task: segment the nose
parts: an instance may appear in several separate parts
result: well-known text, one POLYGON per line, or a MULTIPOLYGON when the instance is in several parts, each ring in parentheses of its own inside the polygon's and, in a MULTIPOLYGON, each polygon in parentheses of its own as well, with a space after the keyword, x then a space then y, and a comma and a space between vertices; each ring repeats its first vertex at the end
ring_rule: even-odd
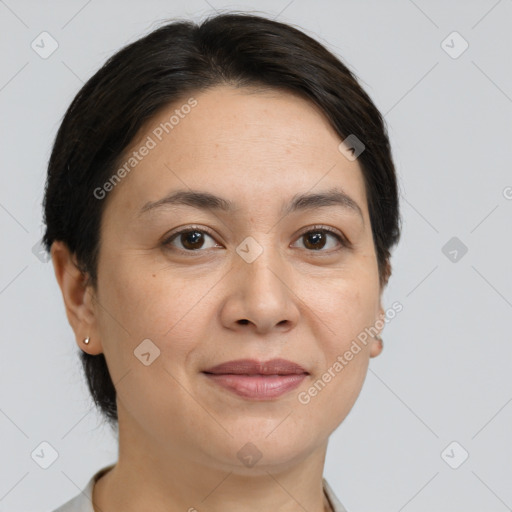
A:
POLYGON ((293 289, 292 283, 291 270, 278 254, 276 250, 265 247, 262 253, 253 261, 249 263, 237 254, 232 268, 228 277, 229 282, 227 295, 222 307, 221 318, 224 325, 231 329, 251 329, 258 334, 265 334, 277 329, 281 332, 285 332, 291 329, 297 324, 300 312, 298 305, 300 301, 293 289))

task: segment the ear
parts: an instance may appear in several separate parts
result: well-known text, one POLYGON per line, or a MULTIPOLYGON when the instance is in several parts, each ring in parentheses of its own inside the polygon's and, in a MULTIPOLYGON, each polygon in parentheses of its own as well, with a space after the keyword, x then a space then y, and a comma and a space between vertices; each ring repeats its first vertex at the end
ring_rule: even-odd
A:
POLYGON ((51 256, 56 277, 62 293, 68 320, 75 334, 76 342, 80 349, 92 355, 96 355, 102 352, 102 346, 98 335, 97 320, 94 305, 94 288, 86 283, 88 276, 79 269, 75 257, 63 241, 53 241, 51 249, 51 256), (90 343, 85 345, 82 340, 90 336, 90 343))
POLYGON ((382 272, 381 285, 381 293, 386 286, 392 273, 392 269, 391 262, 389 258, 387 258, 385 262, 384 267, 382 272))
MULTIPOLYGON (((375 336, 371 341, 370 353, 370 357, 374 357, 379 356, 383 349, 383 345, 375 336)), ((383 325, 384 323, 385 313, 381 303, 379 306, 379 314, 375 320, 375 324, 379 320, 378 325, 380 325, 381 321, 383 325)), ((377 330, 380 337, 383 326, 377 330)))

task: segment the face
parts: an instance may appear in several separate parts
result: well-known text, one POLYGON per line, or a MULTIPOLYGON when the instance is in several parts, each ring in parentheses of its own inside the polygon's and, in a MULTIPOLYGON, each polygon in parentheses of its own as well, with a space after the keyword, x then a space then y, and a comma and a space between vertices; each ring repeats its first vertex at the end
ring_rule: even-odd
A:
POLYGON ((160 458, 180 451, 202 464, 245 471, 239 454, 262 453, 258 467, 289 463, 318 449, 349 413, 364 383, 370 357, 379 355, 381 348, 374 338, 353 348, 358 335, 382 317, 381 292, 362 172, 357 160, 348 160, 338 149, 341 140, 317 108, 292 94, 275 91, 265 92, 221 86, 193 96, 195 104, 184 99, 151 119, 126 153, 124 162, 137 150, 136 162, 108 194, 102 221, 97 288, 84 299, 84 307, 73 322, 78 341, 90 335, 90 346, 79 345, 92 354, 104 352, 117 393, 120 425, 142 437, 160 458), (244 358, 264 362, 278 357, 300 365, 305 372, 295 377, 232 376, 214 377, 203 372, 221 363, 244 358), (340 201, 301 201, 291 207, 299 195, 325 194, 334 190, 351 198, 340 201), (205 206, 199 195, 181 201, 161 200, 178 192, 194 191, 223 198, 205 206))

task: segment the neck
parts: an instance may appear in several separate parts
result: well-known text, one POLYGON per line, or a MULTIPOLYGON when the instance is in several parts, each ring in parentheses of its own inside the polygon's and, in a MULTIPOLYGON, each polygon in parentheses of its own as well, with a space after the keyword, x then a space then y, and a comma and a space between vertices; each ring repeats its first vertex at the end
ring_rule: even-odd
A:
POLYGON ((264 457, 250 468, 237 464, 222 464, 202 454, 194 453, 192 449, 182 443, 169 444, 163 447, 154 443, 139 430, 121 428, 120 421, 119 438, 119 457, 116 466, 97 481, 93 491, 93 504, 96 511, 112 512, 116 510, 127 512, 139 512, 146 509, 155 512, 183 511, 194 512, 247 512, 277 510, 284 512, 293 512, 306 510, 310 512, 327 512, 331 510, 323 490, 322 478, 327 442, 306 453, 295 455, 294 459, 271 464, 264 464, 264 457))

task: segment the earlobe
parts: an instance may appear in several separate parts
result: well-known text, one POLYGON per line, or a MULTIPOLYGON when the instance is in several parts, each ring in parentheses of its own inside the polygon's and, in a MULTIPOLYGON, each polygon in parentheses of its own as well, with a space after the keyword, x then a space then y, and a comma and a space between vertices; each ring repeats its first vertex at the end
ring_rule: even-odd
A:
POLYGON ((372 344, 370 352, 370 357, 372 358, 377 356, 380 355, 383 349, 383 341, 381 337, 380 336, 376 336, 374 340, 372 340, 372 344))
POLYGON ((75 334, 77 344, 82 350, 87 346, 87 353, 94 354, 102 352, 96 330, 96 321, 94 309, 92 305, 93 300, 90 286, 87 286, 87 276, 78 267, 75 256, 63 241, 54 241, 51 248, 51 255, 56 278, 62 294, 68 320, 75 334), (84 339, 90 337, 90 342, 84 345, 84 339))
POLYGON ((374 357, 379 356, 383 349, 383 341, 381 335, 382 329, 384 325, 385 312, 381 304, 379 311, 379 315, 375 322, 375 325, 378 330, 378 334, 376 335, 372 341, 370 352, 370 357, 374 357))

